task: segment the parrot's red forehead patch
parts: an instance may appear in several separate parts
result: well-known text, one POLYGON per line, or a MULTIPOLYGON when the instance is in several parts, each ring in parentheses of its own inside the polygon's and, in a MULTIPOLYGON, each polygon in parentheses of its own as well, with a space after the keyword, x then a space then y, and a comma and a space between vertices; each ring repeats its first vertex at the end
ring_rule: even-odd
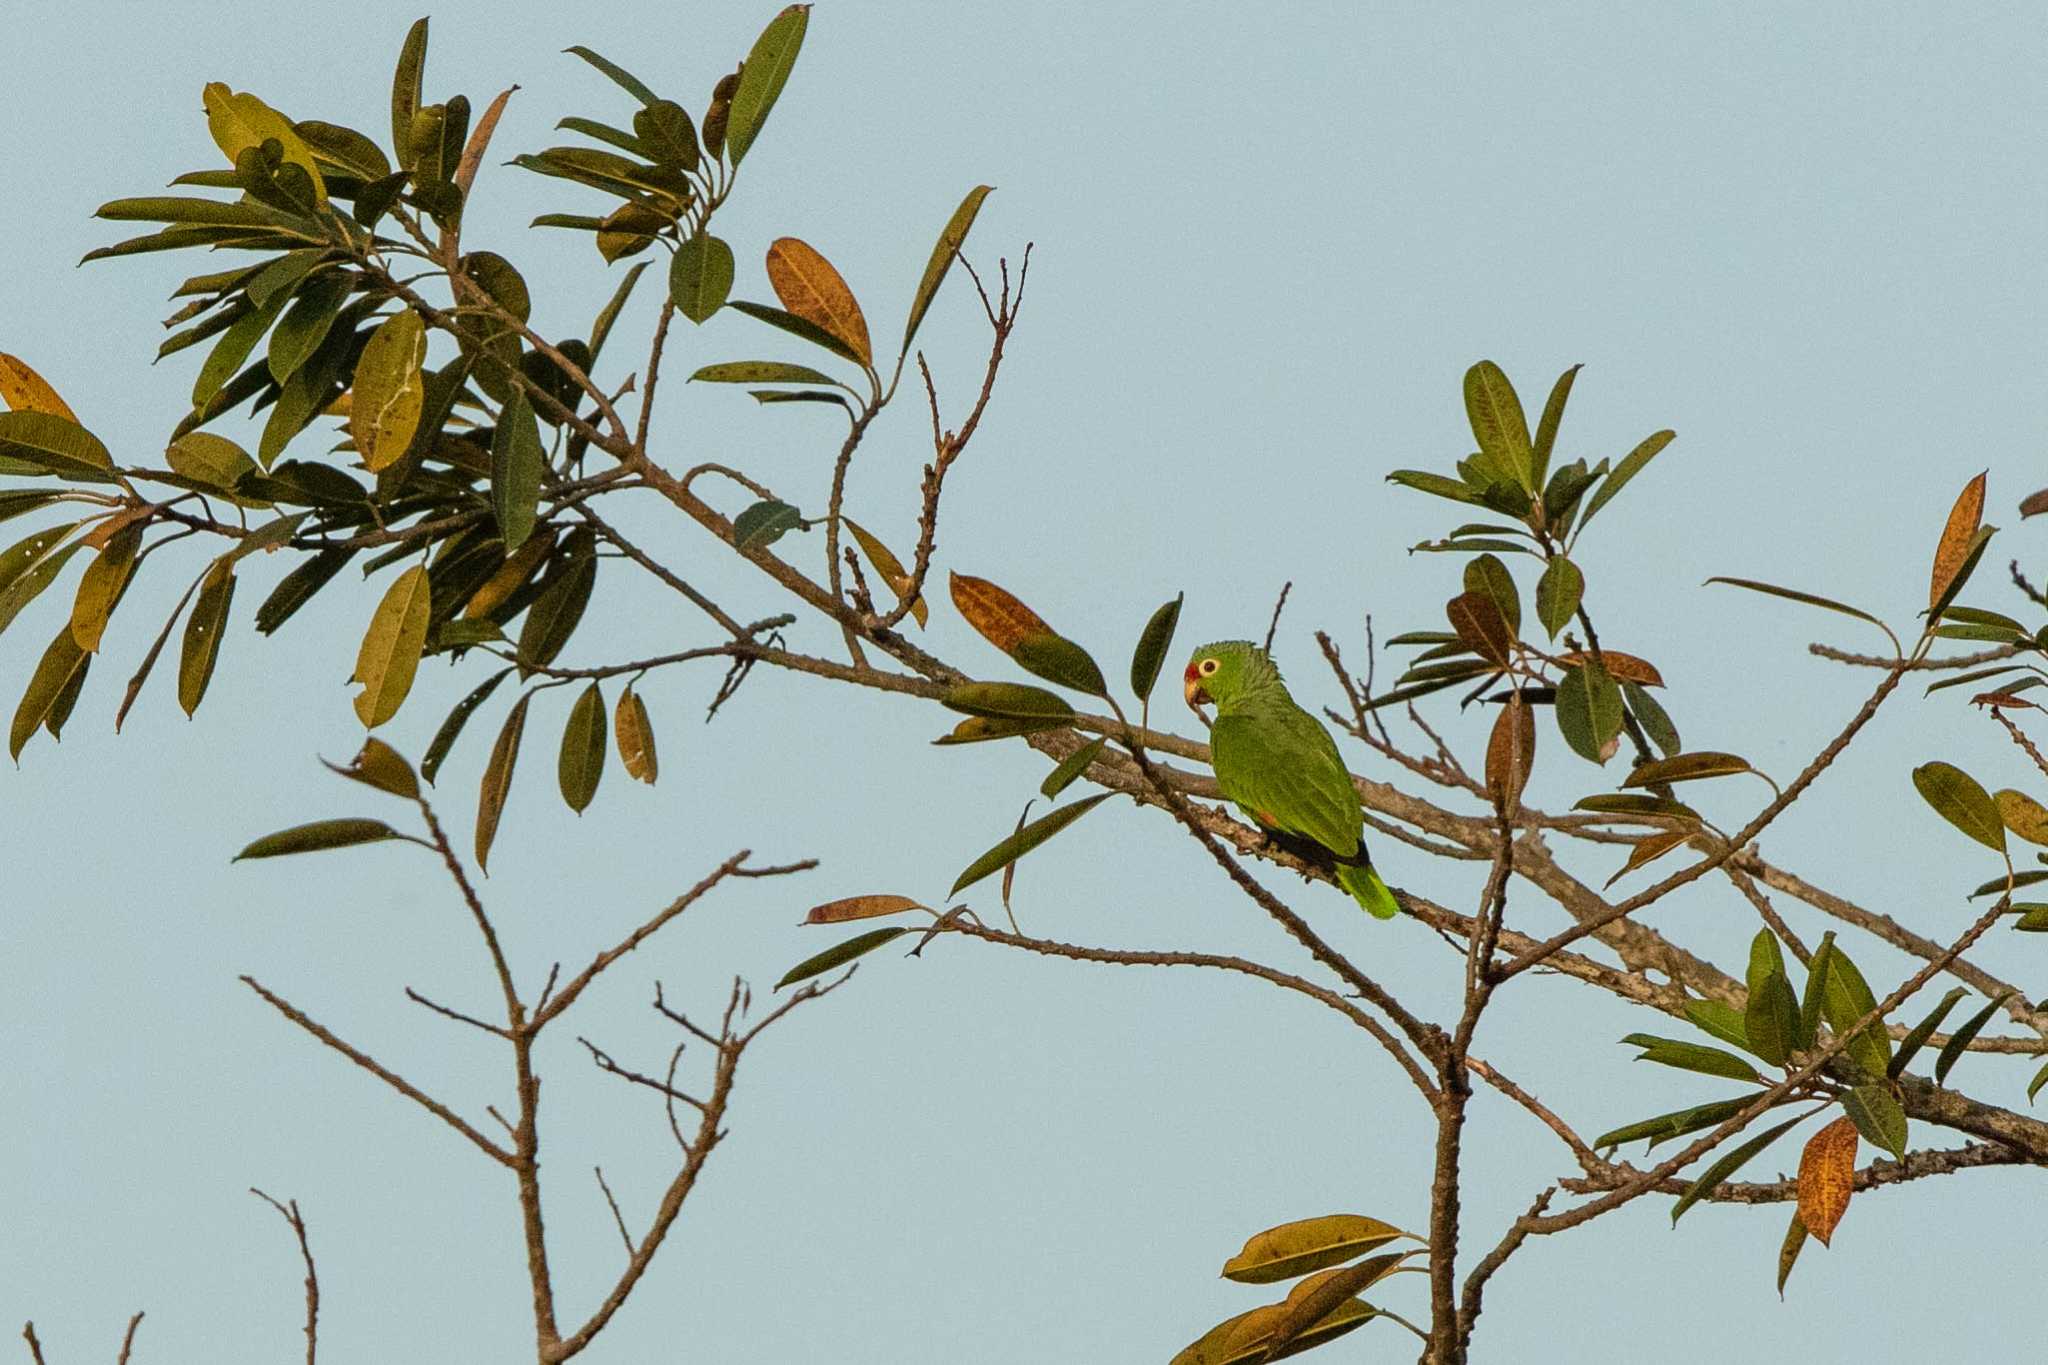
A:
POLYGON ((1184 671, 1184 680, 1189 681, 1195 680, 1200 676, 1197 663, 1191 661, 1184 671))

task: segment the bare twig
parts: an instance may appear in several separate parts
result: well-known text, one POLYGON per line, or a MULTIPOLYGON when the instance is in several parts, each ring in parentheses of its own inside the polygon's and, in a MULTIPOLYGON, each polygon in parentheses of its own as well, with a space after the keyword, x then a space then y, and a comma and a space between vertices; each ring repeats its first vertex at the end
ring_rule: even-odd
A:
MULTIPOLYGON (((250 1192, 272 1206, 287 1223, 295 1235, 305 1269, 304 1289, 305 1307, 304 1334, 306 1338, 305 1365, 315 1365, 319 1303, 319 1288, 315 1263, 309 1244, 306 1225, 295 1199, 284 1204, 262 1190, 252 1187, 250 1192)), ((123 1360, 127 1356, 124 1347, 123 1360)))
POLYGON ((604 1197, 614 1217, 616 1227, 629 1257, 635 1252, 634 1243, 628 1231, 618 1204, 609 1188, 600 1166, 593 1168, 604 1197))
MULTIPOLYGON (((135 1335, 145 1314, 139 1310, 131 1316, 127 1325, 117 1360, 116 1365, 129 1365, 135 1335)), ((309 1363, 311 1357, 309 1352, 309 1363)))
POLYGON ((1275 602, 1262 650, 1270 657, 1279 622, 1292 586, 1292 580, 1284 582, 1275 602))

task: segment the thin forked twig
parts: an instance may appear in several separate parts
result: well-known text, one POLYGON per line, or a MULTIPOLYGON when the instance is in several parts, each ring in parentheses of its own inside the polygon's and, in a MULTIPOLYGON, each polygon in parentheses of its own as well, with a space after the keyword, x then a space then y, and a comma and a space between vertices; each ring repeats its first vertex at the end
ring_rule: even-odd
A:
POLYGON ((317 1346, 317 1329, 320 1293, 315 1262, 310 1249, 306 1225, 295 1198, 287 1203, 281 1202, 260 1189, 252 1187, 250 1192, 270 1204, 289 1225, 296 1238, 304 1267, 305 1322, 303 1330, 306 1338, 305 1365, 315 1365, 317 1346))

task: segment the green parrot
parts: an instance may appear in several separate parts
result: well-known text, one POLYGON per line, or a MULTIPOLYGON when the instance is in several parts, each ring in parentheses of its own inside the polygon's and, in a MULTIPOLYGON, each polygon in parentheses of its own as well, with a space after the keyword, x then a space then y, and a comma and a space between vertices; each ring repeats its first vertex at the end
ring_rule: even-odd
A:
POLYGON ((1212 766, 1223 794, 1253 818, 1280 845, 1317 863, 1334 862, 1335 881, 1376 918, 1393 918, 1401 912, 1398 901, 1373 868, 1363 840, 1362 808, 1333 739, 1319 720, 1294 702, 1270 656, 1249 641, 1222 641, 1196 649, 1184 671, 1184 698, 1199 716, 1203 705, 1213 702, 1218 710, 1211 729, 1212 766))

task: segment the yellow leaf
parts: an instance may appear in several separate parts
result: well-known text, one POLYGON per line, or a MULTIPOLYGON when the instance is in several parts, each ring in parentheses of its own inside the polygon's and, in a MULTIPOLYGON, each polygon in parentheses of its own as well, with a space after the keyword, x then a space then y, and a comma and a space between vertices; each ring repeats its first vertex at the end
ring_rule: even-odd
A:
POLYGON ((377 608, 360 646, 354 677, 364 687, 354 700, 355 711, 365 727, 374 729, 395 715, 408 693, 419 662, 431 614, 431 589, 426 567, 417 564, 395 579, 377 608))
POLYGON ((802 924, 827 924, 888 915, 907 910, 925 908, 918 902, 905 896, 889 894, 873 894, 840 899, 811 908, 802 924))
POLYGON ((1407 1234, 1389 1223, 1363 1215, 1335 1214, 1281 1224, 1252 1236, 1237 1255, 1226 1262, 1221 1272, 1224 1277, 1242 1283, 1267 1283, 1292 1278, 1347 1260, 1407 1234))
POLYGON ((1826 1246, 1848 1206, 1852 1192, 1858 1133, 1853 1121, 1845 1115, 1824 1126, 1809 1139, 1802 1154, 1797 1181, 1799 1217, 1807 1232, 1826 1246))
POLYGON ((422 370, 426 349, 425 326, 417 315, 409 311, 397 314, 379 326, 364 347, 355 371, 349 424, 351 435, 369 470, 375 473, 395 463, 406 453, 417 430, 424 406, 424 382, 422 370))
POLYGON ((243 151, 273 139, 281 145, 283 162, 299 167, 309 177, 317 202, 324 207, 328 201, 324 181, 311 151, 288 120, 253 94, 232 91, 224 82, 210 82, 204 87, 203 96, 210 132, 231 165, 243 151))
POLYGON ((2035 844, 2048 845, 2048 809, 2029 796, 2015 789, 2004 789, 1997 792, 1994 799, 2000 816, 2007 829, 2022 839, 2035 844))
POLYGON ((654 733, 644 701, 630 685, 621 694, 616 704, 614 721, 615 741, 624 767, 631 778, 650 784, 657 782, 658 760, 654 733))
POLYGON ((864 365, 872 365, 872 346, 865 318, 853 294, 841 276, 821 254, 800 239, 785 236, 772 243, 767 252, 766 269, 771 285, 787 311, 823 329, 856 353, 864 365))
POLYGON ((47 382, 32 368, 16 356, 0 352, 0 396, 12 411, 38 411, 61 417, 75 424, 79 422, 75 414, 47 382))
MULTIPOLYGON (((912 586, 912 578, 889 548, 850 518, 843 518, 845 524, 884 580, 900 601, 912 586)), ((921 594, 910 602, 909 610, 921 628, 927 624, 929 612, 921 594)))
POLYGON ((1688 842, 1693 837, 1693 830, 1679 829, 1650 834, 1638 840, 1624 866, 1604 884, 1603 890, 1625 875, 1661 857, 1688 842))

